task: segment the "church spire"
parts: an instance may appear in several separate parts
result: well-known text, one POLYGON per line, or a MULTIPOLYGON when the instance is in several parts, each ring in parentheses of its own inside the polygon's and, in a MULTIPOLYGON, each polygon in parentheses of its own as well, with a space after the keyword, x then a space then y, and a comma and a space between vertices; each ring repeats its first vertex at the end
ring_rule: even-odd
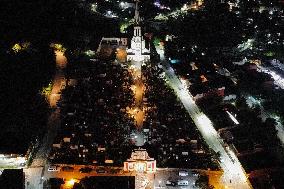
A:
POLYGON ((139 0, 133 0, 136 2, 135 11, 135 15, 134 20, 135 18, 135 24, 137 24, 138 25, 140 21, 139 10, 139 5, 138 7, 139 0))

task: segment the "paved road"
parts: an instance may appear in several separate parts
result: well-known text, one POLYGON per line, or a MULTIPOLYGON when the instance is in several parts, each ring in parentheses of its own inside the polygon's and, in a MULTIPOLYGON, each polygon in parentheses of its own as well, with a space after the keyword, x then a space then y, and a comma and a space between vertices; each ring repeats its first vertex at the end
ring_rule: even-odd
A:
MULTIPOLYGON (((24 170, 26 177, 25 183, 27 189, 38 189, 42 188, 42 179, 44 168, 47 162, 47 159, 51 149, 52 144, 57 133, 57 131, 60 125, 60 109, 57 108, 51 114, 48 120, 47 126, 48 130, 43 139, 42 144, 36 154, 31 166, 24 170)), ((60 98, 60 94, 58 94, 65 86, 65 79, 64 74, 62 70, 67 66, 67 60, 63 52, 59 51, 55 51, 56 57, 56 65, 57 69, 54 78, 53 83, 53 87, 50 95, 48 99, 51 107, 56 108, 56 104, 60 98)))
MULTIPOLYGON (((183 169, 181 170, 187 170, 188 174, 187 176, 179 176, 179 172, 181 169, 173 168, 158 168, 156 173, 150 173, 128 172, 124 172, 122 167, 103 167, 107 171, 104 173, 97 173, 94 171, 100 167, 96 166, 90 166, 93 170, 89 173, 81 173, 80 168, 86 167, 83 165, 69 165, 75 169, 71 171, 64 171, 63 172, 61 168, 66 165, 59 165, 58 163, 58 167, 57 171, 47 171, 47 168, 45 169, 43 177, 44 180, 48 180, 50 178, 62 178, 67 182, 73 179, 79 182, 79 180, 87 176, 135 176, 135 183, 136 189, 155 189, 162 188, 167 189, 196 188, 195 183, 198 178, 198 174, 194 174, 192 169, 183 169), (186 180, 189 182, 189 186, 174 186, 176 187, 166 186, 167 180, 171 181, 186 180), (112 168, 113 169, 117 170, 117 173, 111 173, 112 168)), ((195 170, 193 170, 199 173, 206 174, 210 175, 211 179, 217 179, 212 176, 213 175, 218 178, 219 178, 222 173, 219 171, 195 170)), ((68 188, 67 184, 63 185, 63 189, 68 188)), ((222 188, 217 188, 220 189, 222 188)))
POLYGON ((75 179, 77 181, 78 181, 85 177, 96 176, 135 176, 135 189, 145 189, 146 186, 153 188, 154 178, 154 174, 152 173, 127 172, 123 172, 123 167, 105 167, 91 166, 87 166, 93 169, 91 172, 87 173, 82 173, 81 174, 80 169, 86 166, 82 165, 68 165, 74 168, 74 170, 70 171, 64 171, 63 172, 62 167, 66 165, 58 165, 57 171, 48 171, 48 170, 47 166, 45 170, 43 176, 44 180, 48 180, 50 178, 61 178, 65 180, 66 182, 67 183, 63 185, 63 189, 68 188, 68 181, 75 179), (94 170, 101 168, 105 169, 105 173, 98 173, 94 170), (116 173, 112 173, 112 170, 117 170, 116 173))
POLYGON ((154 189, 164 188, 165 189, 190 189, 197 188, 196 186, 195 188, 195 183, 198 178, 198 174, 193 174, 191 169, 182 169, 185 170, 189 173, 188 174, 187 176, 179 176, 179 170, 181 169, 160 169, 156 172, 155 176, 154 185, 154 189), (176 183, 181 180, 183 180, 188 181, 188 185, 182 186, 171 186, 167 185, 167 181, 175 182, 176 183))
POLYGON ((67 58, 65 57, 63 52, 57 50, 56 52, 55 50, 56 60, 56 72, 52 82, 52 89, 51 93, 48 98, 48 99, 50 106, 50 107, 55 108, 56 106, 57 101, 60 99, 60 94, 59 94, 62 89, 65 88, 66 79, 65 78, 63 70, 67 65, 67 58))
POLYGON ((169 85, 172 87, 195 123, 201 134, 208 145, 216 152, 220 152, 220 165, 224 171, 223 180, 224 185, 229 188, 242 189, 251 188, 250 184, 247 179, 246 174, 239 161, 235 154, 228 148, 226 148, 222 140, 217 133, 208 117, 202 112, 199 109, 193 100, 192 96, 189 92, 183 85, 180 80, 176 75, 174 71, 170 66, 168 62, 164 61, 162 63, 165 76, 167 80, 169 85))
POLYGON ((143 122, 145 114, 143 106, 144 87, 144 86, 143 82, 141 78, 136 78, 134 81, 134 85, 131 87, 133 91, 135 100, 135 102, 134 106, 130 109, 128 113, 130 113, 134 118, 136 122, 137 129, 140 130, 143 126, 143 122))
POLYGON ((134 137, 136 147, 137 146, 143 146, 145 142, 144 140, 144 136, 142 131, 143 127, 143 123, 145 115, 145 109, 143 102, 144 93, 145 89, 144 84, 142 78, 141 66, 142 62, 138 62, 132 61, 130 67, 129 65, 129 69, 132 74, 133 79, 134 81, 134 85, 130 86, 134 94, 135 102, 133 106, 128 110, 128 112, 134 119, 136 123, 136 127, 137 129, 134 134, 133 132, 132 134, 134 137))
POLYGON ((269 74, 274 81, 274 84, 282 89, 284 89, 284 84, 283 71, 277 67, 275 66, 274 68, 279 70, 280 71, 276 71, 272 68, 263 66, 261 66, 259 64, 258 69, 259 72, 263 72, 269 74))

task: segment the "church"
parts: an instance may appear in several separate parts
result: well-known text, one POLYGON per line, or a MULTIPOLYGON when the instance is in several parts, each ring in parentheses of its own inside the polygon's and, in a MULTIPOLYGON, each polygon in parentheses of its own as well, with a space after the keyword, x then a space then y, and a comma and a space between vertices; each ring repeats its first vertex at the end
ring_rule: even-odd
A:
POLYGON ((127 61, 131 61, 143 63, 150 61, 150 53, 149 46, 147 49, 146 45, 144 37, 143 38, 142 28, 140 25, 141 19, 139 15, 139 8, 138 6, 139 0, 133 0, 136 2, 135 5, 134 27, 134 29, 133 36, 130 44, 130 48, 127 48, 128 45, 127 38, 121 38, 113 37, 111 38, 103 37, 101 41, 97 50, 97 53, 101 53, 107 49, 110 52, 111 49, 125 49, 126 47, 126 55, 127 53, 126 59, 127 61))
POLYGON ((133 37, 131 41, 131 48, 129 49, 127 49, 127 61, 128 61, 146 62, 150 60, 150 51, 149 49, 145 47, 145 40, 142 34, 142 30, 140 24, 141 18, 140 20, 139 12, 139 8, 138 6, 139 0, 135 0, 136 2, 135 15, 134 20, 134 33, 133 37))
MULTIPOLYGON (((133 36, 131 40, 130 47, 129 49, 128 46, 128 39, 123 37, 122 38, 116 37, 108 38, 110 37, 103 37, 101 41, 97 50, 97 53, 102 53, 107 50, 109 50, 108 51, 110 55, 111 49, 117 49, 115 50, 121 49, 125 50, 126 48, 126 61, 132 61, 136 62, 143 63, 150 61, 150 48, 147 48, 146 45, 144 37, 143 38, 142 28, 140 25, 141 19, 139 15, 139 5, 138 7, 139 0, 133 0, 136 2, 135 7, 134 28, 133 36)), ((120 52, 115 52, 118 53, 120 52)))

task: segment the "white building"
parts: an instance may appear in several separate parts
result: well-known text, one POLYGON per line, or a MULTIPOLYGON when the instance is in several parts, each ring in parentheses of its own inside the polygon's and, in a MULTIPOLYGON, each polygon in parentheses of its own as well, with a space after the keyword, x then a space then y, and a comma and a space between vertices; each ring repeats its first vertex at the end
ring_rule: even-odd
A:
POLYGON ((144 172, 155 172, 156 170, 156 160, 153 159, 155 158, 150 158, 146 150, 144 149, 136 149, 138 150, 134 150, 131 155, 131 158, 124 162, 124 171, 128 171, 133 172, 131 171, 144 172))
POLYGON ((118 45, 127 46, 127 38, 118 38, 114 37, 110 38, 103 37, 100 43, 101 44, 103 45, 106 44, 120 46, 118 45))
POLYGON ((129 49, 127 49, 127 61, 131 61, 146 62, 150 60, 150 50, 146 48, 145 43, 145 39, 143 38, 141 26, 139 25, 140 23, 140 19, 139 15, 138 4, 139 0, 134 0, 136 1, 135 16, 135 20, 134 33, 133 37, 131 41, 131 48, 129 49))
POLYGON ((121 47, 126 47, 128 45, 127 40, 127 38, 121 37, 123 38, 113 37, 102 37, 101 41, 100 42, 99 46, 97 50, 97 52, 100 52, 103 47, 110 46, 113 48, 117 48, 123 46, 121 47))

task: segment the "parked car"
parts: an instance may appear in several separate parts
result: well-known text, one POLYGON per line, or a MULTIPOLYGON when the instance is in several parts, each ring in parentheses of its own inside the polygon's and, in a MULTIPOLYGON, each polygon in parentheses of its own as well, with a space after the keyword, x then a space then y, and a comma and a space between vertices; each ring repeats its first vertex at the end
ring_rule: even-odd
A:
POLYGON ((184 170, 180 170, 179 172, 179 176, 188 176, 188 171, 184 170))
POLYGON ((90 173, 92 170, 92 168, 88 167, 82 167, 84 168, 80 168, 79 172, 82 173, 90 173))
POLYGON ((96 172, 99 173, 106 173, 106 170, 101 168, 102 169, 96 169, 96 172))
POLYGON ((74 168, 69 166, 65 166, 61 168, 62 171, 73 172, 74 170, 74 168))
POLYGON ((167 180, 166 182, 166 186, 176 186, 178 184, 176 182, 167 180))
POLYGON ((192 173, 193 176, 199 176, 199 173, 198 172, 193 170, 192 173))
POLYGON ((190 183, 186 180, 179 180, 178 183, 179 186, 186 186, 190 183))
POLYGON ((59 171, 58 166, 52 165, 51 164, 48 168, 48 171, 59 171))

